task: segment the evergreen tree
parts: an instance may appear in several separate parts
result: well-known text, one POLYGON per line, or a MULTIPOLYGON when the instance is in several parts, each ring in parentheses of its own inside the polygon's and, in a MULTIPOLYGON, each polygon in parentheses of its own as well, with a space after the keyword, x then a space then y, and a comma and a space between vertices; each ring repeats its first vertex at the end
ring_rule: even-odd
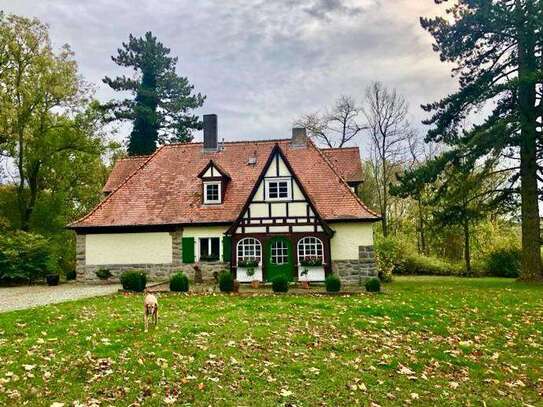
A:
POLYGON ((202 123, 191 111, 203 105, 206 96, 193 93, 194 86, 190 84, 187 78, 178 76, 175 71, 178 58, 170 56, 170 49, 165 47, 151 32, 147 32, 144 37, 137 38, 130 34, 128 43, 123 43, 116 57, 112 57, 113 61, 123 67, 131 68, 138 74, 134 77, 123 76, 112 79, 106 76, 103 81, 116 91, 127 91, 135 95, 134 99, 125 99, 108 103, 105 107, 113 113, 114 119, 121 120, 129 120, 133 122, 133 128, 128 143, 128 155, 147 155, 155 151, 158 144, 163 144, 171 142, 186 142, 192 140, 192 130, 202 129, 202 123))
MULTIPOLYGON (((456 64, 454 72, 459 78, 460 89, 438 102, 423 107, 434 115, 425 123, 433 126, 427 137, 427 141, 444 142, 454 149, 461 148, 467 163, 474 165, 479 159, 501 158, 504 163, 516 159, 520 165, 511 168, 516 171, 511 180, 521 183, 517 188, 511 188, 509 193, 520 194, 522 227, 522 279, 529 280, 541 278, 540 227, 538 204, 538 154, 543 153, 541 143, 542 139, 538 121, 542 117, 541 88, 543 81, 543 62, 542 58, 543 36, 543 0, 457 0, 449 7, 447 18, 421 19, 421 24, 435 39, 434 50, 439 52, 442 61, 456 64), (485 105, 493 109, 487 118, 473 127, 473 131, 462 133, 457 131, 466 119, 473 119, 472 113, 485 105)), ((434 0, 438 4, 449 0, 434 0)))

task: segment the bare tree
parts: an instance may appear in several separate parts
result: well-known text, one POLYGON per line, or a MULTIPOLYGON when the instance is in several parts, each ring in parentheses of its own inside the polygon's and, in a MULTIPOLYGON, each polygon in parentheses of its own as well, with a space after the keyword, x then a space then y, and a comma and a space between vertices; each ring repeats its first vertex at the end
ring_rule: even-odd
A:
POLYGON ((395 181, 395 174, 401 170, 402 164, 408 156, 408 144, 413 134, 408 121, 408 105, 405 99, 393 89, 389 89, 379 82, 375 82, 366 89, 364 105, 362 111, 368 126, 368 131, 370 139, 370 147, 371 161, 373 168, 372 172, 375 178, 376 192, 382 219, 383 236, 387 236, 389 232, 389 220, 390 198, 389 185, 395 181))
POLYGON ((323 113, 318 112, 307 114, 296 120, 295 125, 306 128, 310 136, 319 143, 331 148, 338 147, 342 147, 368 127, 360 125, 359 119, 361 115, 361 110, 357 106, 353 98, 348 96, 341 96, 336 101, 334 106, 323 113))

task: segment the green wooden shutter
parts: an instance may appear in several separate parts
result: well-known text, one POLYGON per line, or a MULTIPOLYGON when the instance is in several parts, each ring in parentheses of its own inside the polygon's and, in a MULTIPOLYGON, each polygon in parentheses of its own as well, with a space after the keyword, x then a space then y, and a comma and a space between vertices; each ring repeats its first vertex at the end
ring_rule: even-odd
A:
POLYGON ((229 236, 223 236, 222 242, 223 246, 223 261, 226 262, 230 262, 231 258, 231 237, 229 236))
POLYGON ((195 247, 195 242, 193 237, 183 237, 182 240, 182 257, 183 263, 194 263, 195 259, 195 255, 194 251, 195 247))

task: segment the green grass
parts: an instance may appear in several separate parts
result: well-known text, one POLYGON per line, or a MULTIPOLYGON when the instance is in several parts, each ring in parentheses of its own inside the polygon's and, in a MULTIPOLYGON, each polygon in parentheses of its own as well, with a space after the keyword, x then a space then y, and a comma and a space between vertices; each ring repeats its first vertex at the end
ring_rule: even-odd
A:
POLYGON ((126 406, 135 402, 145 405, 164 405, 169 401, 182 405, 211 405, 262 406, 369 405, 373 402, 382 405, 484 405, 542 405, 543 385, 543 285, 527 285, 504 279, 465 279, 442 277, 402 277, 385 287, 385 294, 342 297, 263 296, 243 297, 219 295, 198 296, 170 295, 160 297, 160 327, 144 334, 142 327, 142 297, 118 295, 0 314, 0 405, 50 405, 57 401, 68 406, 99 401, 104 405, 126 406))

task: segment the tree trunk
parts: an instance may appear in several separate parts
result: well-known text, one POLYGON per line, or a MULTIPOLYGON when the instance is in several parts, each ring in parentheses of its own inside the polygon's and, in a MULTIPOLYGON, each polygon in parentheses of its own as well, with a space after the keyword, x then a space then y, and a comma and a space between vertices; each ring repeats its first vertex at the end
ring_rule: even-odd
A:
POLYGON ((520 150, 521 201, 522 235, 522 253, 521 280, 535 280, 541 278, 540 229, 540 223, 538 201, 537 166, 536 156, 537 150, 537 130, 536 85, 537 62, 535 56, 535 36, 530 16, 527 17, 525 27, 519 27, 520 36, 519 41, 519 80, 518 97, 521 133, 520 150))
POLYGON ((469 220, 465 220, 463 225, 464 237, 464 253, 465 267, 466 273, 467 275, 471 275, 472 271, 471 263, 470 240, 469 220))
POLYGON ((425 232, 424 227, 424 217, 422 205, 420 197, 419 197, 417 201, 418 202, 419 218, 419 224, 420 244, 421 254, 426 255, 427 255, 426 242, 425 232))

